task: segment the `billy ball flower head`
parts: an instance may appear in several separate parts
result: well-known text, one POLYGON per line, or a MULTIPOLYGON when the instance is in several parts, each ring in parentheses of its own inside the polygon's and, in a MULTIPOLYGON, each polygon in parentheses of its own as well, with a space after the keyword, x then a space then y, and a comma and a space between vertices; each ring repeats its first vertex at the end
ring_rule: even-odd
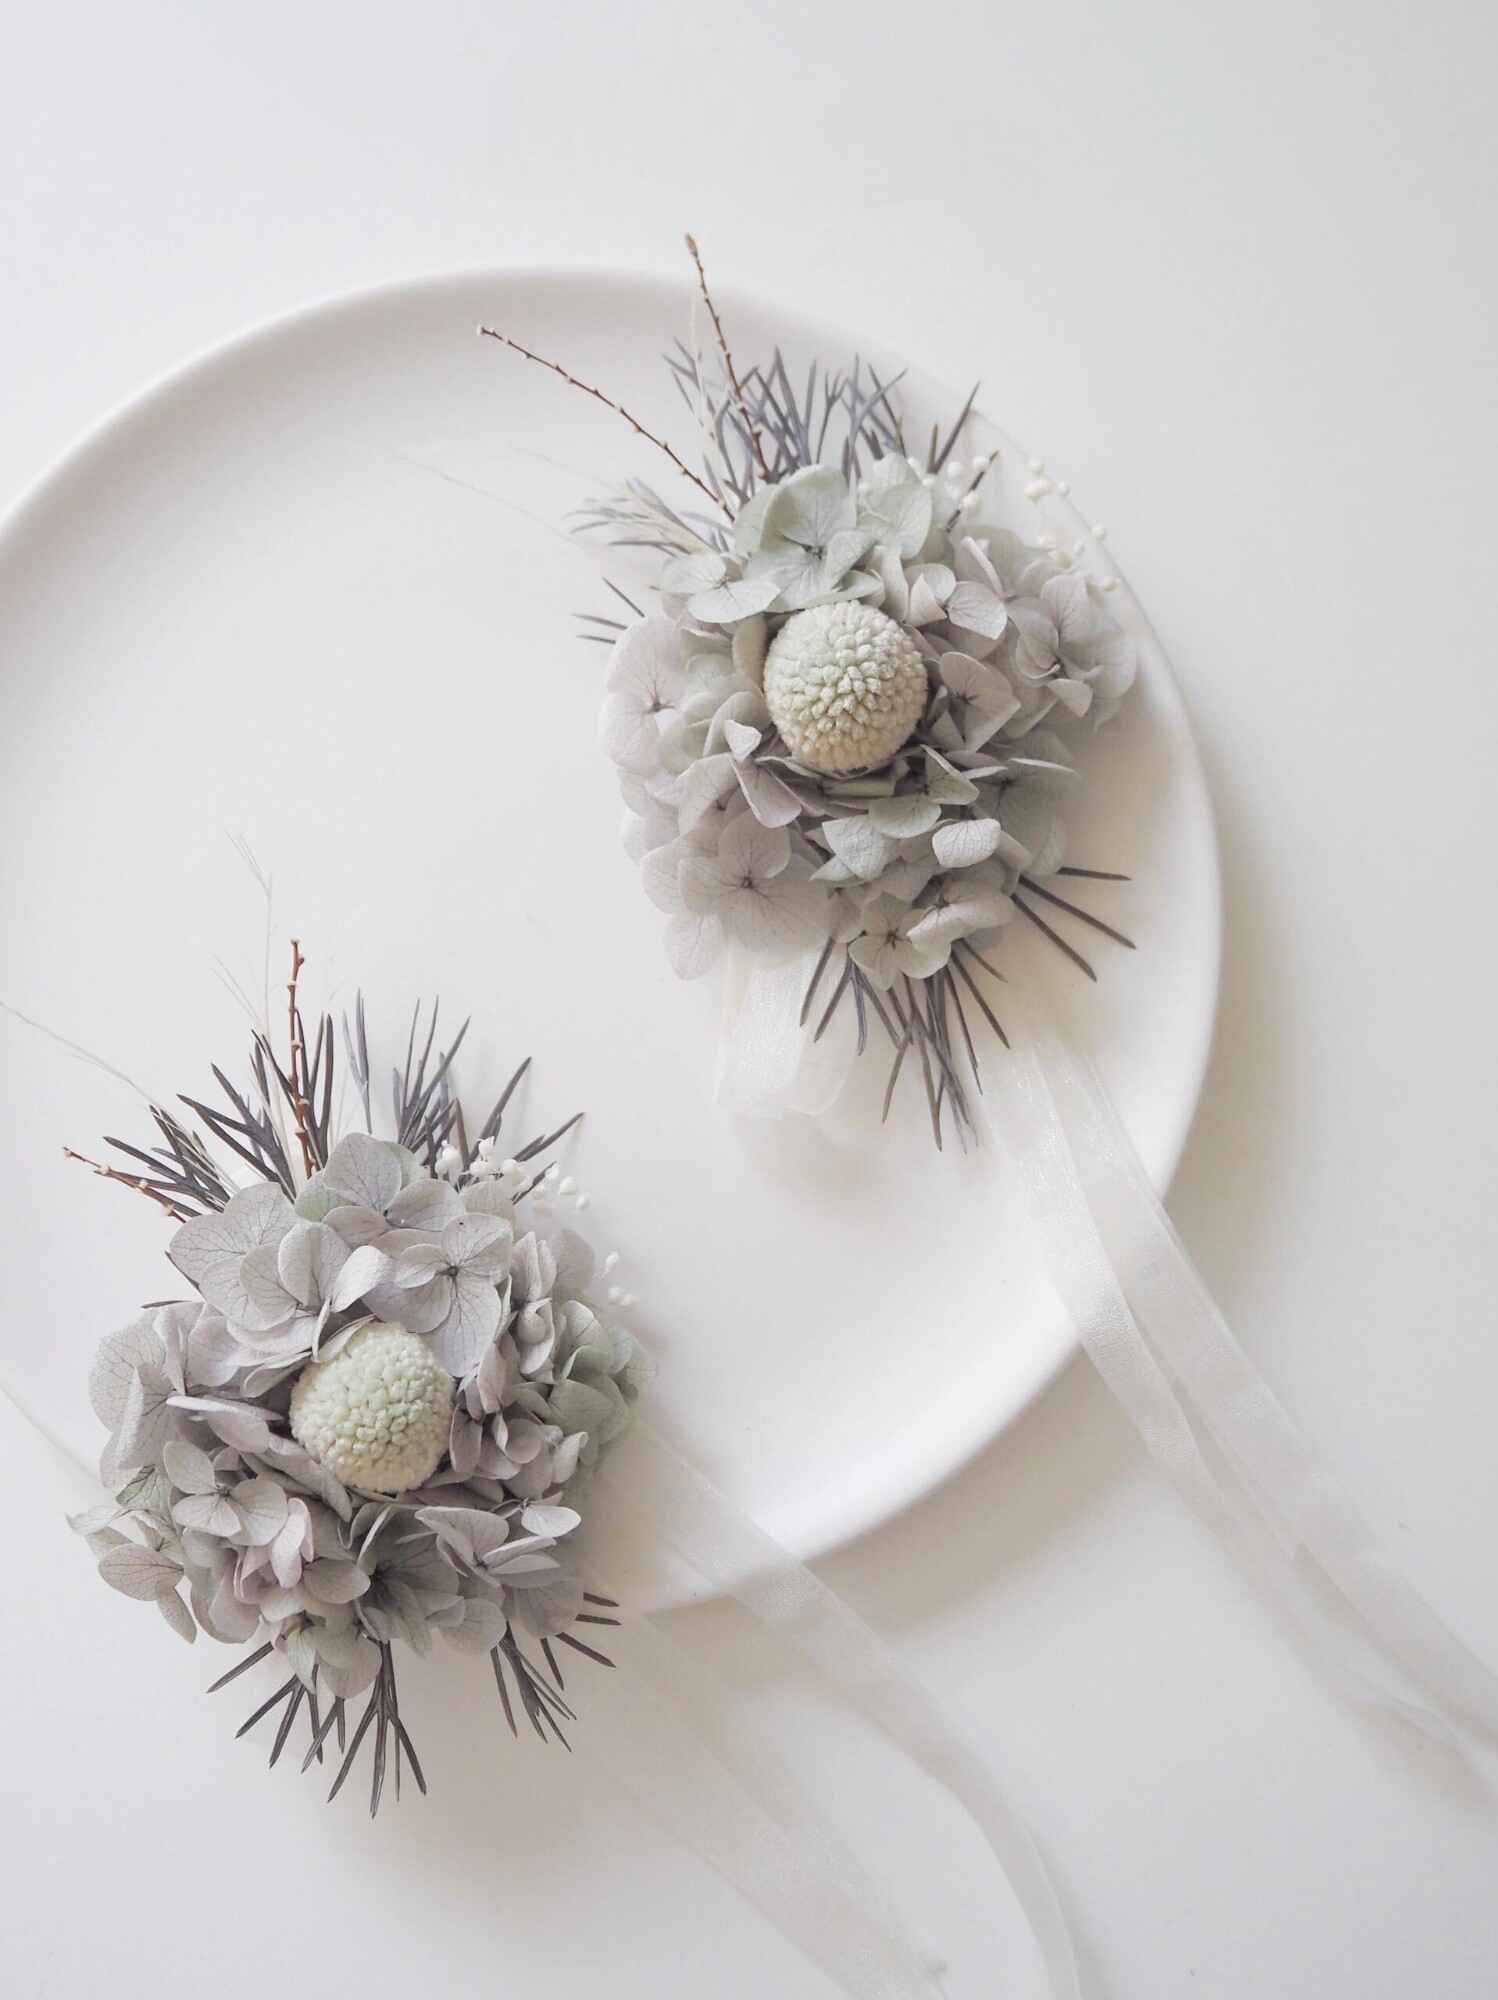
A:
POLYGON ((928 699, 926 671, 916 645, 891 617, 865 604, 845 601, 811 607, 792 615, 769 646, 764 669, 764 694, 771 715, 793 755, 810 768, 830 774, 847 773, 888 761, 914 731, 928 699))
POLYGON ((454 1397, 453 1381, 424 1340, 395 1325, 375 1324, 356 1334, 330 1361, 308 1364, 292 1391, 290 1410, 292 1434, 308 1453, 345 1483, 377 1492, 399 1493, 422 1484, 436 1470, 448 1443, 454 1397))

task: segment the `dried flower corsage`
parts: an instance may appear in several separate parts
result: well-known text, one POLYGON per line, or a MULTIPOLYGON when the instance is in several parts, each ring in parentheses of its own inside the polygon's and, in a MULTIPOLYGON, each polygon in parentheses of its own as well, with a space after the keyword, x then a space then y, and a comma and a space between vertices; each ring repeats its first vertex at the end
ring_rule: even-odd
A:
MULTIPOLYGON (((818 1039, 847 1006, 862 1050, 876 1021, 893 1052, 885 1110, 909 1051, 917 1053, 938 1145, 944 1112, 971 1131, 965 1071, 976 1081, 975 1025, 1005 1037, 984 980, 985 952, 1017 916, 1034 925, 1091 978, 1094 969, 1057 925, 1077 921, 1126 946, 1131 940, 1056 888, 1058 876, 1116 882, 1116 873, 1066 865, 1067 802, 1079 779, 1066 731, 1112 718, 1136 677, 1133 643, 1110 614, 1106 593, 1053 537, 1031 544, 998 516, 992 454, 960 456, 974 398, 916 454, 907 441, 897 386, 857 359, 841 371, 813 364, 804 383, 793 382, 782 354, 739 370, 688 238, 717 345, 712 363, 683 346, 667 361, 704 439, 701 474, 621 411, 698 489, 702 506, 676 508, 638 479, 581 517, 616 543, 659 553, 659 609, 632 621, 589 620, 612 649, 602 733, 627 805, 626 848, 639 861, 647 893, 668 915, 667 953, 679 976, 699 977, 733 946, 761 965, 807 960, 799 1023, 818 1039)), ((503 333, 482 329, 532 360, 543 360, 503 333)))
POLYGON ((560 1170, 543 1159, 576 1119, 504 1155, 498 1139, 523 1063, 479 1127, 469 1126, 451 1080, 464 1029, 439 1048, 437 1007, 415 1010, 383 1137, 378 1134, 363 997, 341 1027, 358 1119, 342 1132, 334 1125, 336 1031, 325 1013, 309 1043, 297 992, 303 957, 294 944, 283 1055, 258 1030, 243 1091, 216 1066, 221 1105, 184 1099, 192 1120, 154 1104, 155 1143, 106 1142, 130 1165, 85 1162, 145 1194, 178 1224, 166 1252, 189 1293, 153 1304, 101 1344, 89 1384, 94 1410, 110 1432, 99 1469, 113 1499, 76 1518, 107 1584, 156 1606, 175 1632, 254 1647, 215 1687, 278 1652, 289 1676, 239 1733, 275 1712, 274 1765, 305 1707, 311 1765, 337 1732, 336 1795, 372 1731, 371 1812, 378 1809, 388 1767, 426 1784, 398 1705, 396 1648, 428 1652, 435 1632, 460 1650, 489 1655, 511 1732, 517 1706, 543 1740, 571 1718, 554 1646, 611 1664, 576 1628, 613 1625, 613 1600, 587 1588, 572 1557, 589 1469, 628 1426, 643 1372, 635 1346, 592 1303, 595 1257, 579 1233, 545 1223, 560 1170), (368 1697, 350 1734, 345 1706, 368 1697))
POLYGON ((1253 1368, 1192 1264, 1109 1096, 1044 995, 1006 988, 1009 1057, 981 1076, 974 1029, 983 1022, 1005 1045, 987 948, 1023 918, 1091 978, 1073 923, 1129 947, 1131 940, 1057 887, 1058 878, 1125 879, 1066 861, 1067 808, 1080 780, 1076 735, 1113 718, 1136 678, 1135 647, 1083 542, 1069 549, 1016 509, 1064 492, 1031 460, 1022 483, 988 451, 972 455, 975 398, 913 450, 892 378, 859 361, 793 378, 782 352, 739 369, 689 236, 711 355, 681 343, 666 360, 701 442, 700 471, 609 397, 492 327, 481 330, 614 408, 696 491, 678 507, 638 479, 584 510, 581 527, 648 554, 658 608, 647 613, 617 588, 633 618, 586 616, 611 656, 602 732, 628 807, 625 840, 651 898, 668 913, 670 961, 688 979, 725 960, 729 1006, 719 1078, 729 1101, 759 1110, 826 1109, 848 1063, 806 1061, 835 1019, 850 1057, 881 1030, 893 1052, 884 1113, 908 1056, 923 1078, 933 1134, 991 1135, 1024 1198, 1046 1273, 1095 1364, 1170 1477, 1350 1688, 1447 1741, 1455 1728, 1498 1742, 1498 1682, 1419 1598, 1253 1368), (1332 1608, 1339 1596, 1396 1670, 1393 1682, 1370 1679, 1332 1608), (817 1089, 805 1095, 784 1057, 789 1042, 817 1089), (1398 1685, 1401 1672, 1424 1692, 1414 1703, 1398 1685))

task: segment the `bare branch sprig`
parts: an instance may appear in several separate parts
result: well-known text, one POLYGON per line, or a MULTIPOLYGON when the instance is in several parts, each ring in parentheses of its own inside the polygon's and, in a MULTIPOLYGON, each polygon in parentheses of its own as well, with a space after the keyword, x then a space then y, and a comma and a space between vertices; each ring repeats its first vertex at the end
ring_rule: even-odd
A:
POLYGON ((527 348, 507 334, 487 326, 479 326, 479 336, 490 338, 508 347, 530 361, 555 373, 565 382, 591 396, 624 419, 639 436, 662 451, 681 474, 702 492, 716 510, 720 505, 719 496, 695 473, 691 470, 667 441, 652 432, 628 410, 596 387, 574 376, 558 363, 527 348))
POLYGON ((84 1155, 65 1146, 63 1152, 66 1158, 88 1166, 92 1171, 100 1176, 136 1190, 161 1207, 170 1218, 180 1221, 190 1219, 192 1211, 178 1207, 170 1195, 143 1177, 134 1176, 84 1155))
POLYGON ((305 1174, 310 1178, 316 1168, 308 1130, 310 1111, 307 1087, 307 1061, 305 1043, 297 1002, 298 979, 305 962, 298 940, 293 937, 291 941, 292 963, 287 987, 288 1001, 289 1066, 288 1074, 291 1087, 291 1106, 305 1174))
POLYGON ((696 269, 700 291, 713 325, 716 340, 727 378, 756 459, 761 478, 768 484, 771 476, 759 429, 750 411, 732 356, 718 309, 709 288, 698 243, 692 233, 686 233, 685 242, 696 269))

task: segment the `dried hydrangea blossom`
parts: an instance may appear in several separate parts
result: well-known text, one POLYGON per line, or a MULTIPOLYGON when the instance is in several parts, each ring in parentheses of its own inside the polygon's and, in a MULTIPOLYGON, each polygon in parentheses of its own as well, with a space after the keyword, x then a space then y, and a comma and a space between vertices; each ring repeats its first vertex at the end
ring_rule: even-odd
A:
POLYGON ((317 1762, 349 1699, 367 1693, 366 1709, 333 1783, 340 1787, 367 1731, 374 1730, 371 1808, 378 1806, 388 1762, 424 1783, 398 1709, 394 1648, 427 1651, 436 1632, 461 1650, 489 1652, 514 1727, 509 1687, 537 1731, 557 1735, 568 1716, 553 1644, 602 1659, 577 1628, 613 1624, 610 1602, 582 1589, 568 1547, 582 1525, 585 1474, 628 1426, 643 1374, 633 1340, 593 1292, 594 1257, 579 1233, 548 1224, 554 1170, 537 1164, 575 1120, 503 1157, 497 1134, 523 1067, 471 1139, 451 1084, 454 1043, 436 1051, 434 1007, 423 1040, 419 1008, 405 1066, 394 1078, 390 1138, 376 1136, 363 1001, 342 1035, 365 1128, 336 1136, 331 1123, 336 1036, 327 1016, 309 1045, 296 997, 301 952, 294 947, 285 1057, 258 1033, 245 1092, 225 1082, 225 1107, 194 1104, 199 1129, 154 1106, 158 1145, 125 1150, 134 1167, 90 1165, 144 1192, 177 1222, 167 1254, 196 1297, 148 1309, 101 1344, 89 1385, 94 1408, 109 1433, 100 1468, 112 1499, 75 1520, 112 1587, 155 1605, 180 1635, 259 1645, 219 1686, 267 1655, 280 1654, 290 1677, 257 1715, 279 1710, 273 1763, 304 1706, 317 1762))

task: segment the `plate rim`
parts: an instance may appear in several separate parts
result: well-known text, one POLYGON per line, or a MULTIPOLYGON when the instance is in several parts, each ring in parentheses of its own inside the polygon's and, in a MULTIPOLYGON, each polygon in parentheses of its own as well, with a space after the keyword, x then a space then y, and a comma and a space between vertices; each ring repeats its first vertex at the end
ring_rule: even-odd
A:
MULTIPOLYGON (((691 282, 660 269, 579 261, 468 264, 394 277, 330 292, 262 316, 226 336, 209 340, 127 392, 76 433, 0 511, 0 554, 86 470, 90 459, 189 386, 262 347, 344 315, 484 284, 552 286, 584 283, 605 288, 693 295, 691 282)), ((1168 1196, 1198 1114, 1212 1055, 1221 1001, 1224 919, 1221 846, 1214 803, 1182 686, 1150 615, 1110 549, 1109 564, 1128 588, 1133 610, 1154 649, 1152 681, 1183 744, 1202 807, 1203 866, 1209 895, 1202 932, 1207 998, 1180 1073, 1188 1080, 1157 1171, 1150 1174, 1163 1201, 1168 1196)), ((1057 1331, 1034 1343, 1026 1366, 1015 1370, 1009 1409, 997 1419, 987 1404, 972 1423, 954 1429, 941 1461, 919 1480, 833 1509, 831 1524, 819 1528, 807 1552, 818 1557, 848 1546, 938 1492, 1028 1413, 1080 1351, 1080 1338, 1063 1313, 1052 1317, 1057 1331)), ((862 343, 853 330, 798 306, 786 310, 800 330, 854 353, 862 343)), ((729 283, 714 288, 731 313, 737 300, 765 311, 765 300, 729 283)), ((942 380, 917 359, 916 365, 940 386, 942 380)), ((1006 420, 1001 428, 1025 451, 1006 420)), ((990 416, 981 399, 976 413, 990 416)))

